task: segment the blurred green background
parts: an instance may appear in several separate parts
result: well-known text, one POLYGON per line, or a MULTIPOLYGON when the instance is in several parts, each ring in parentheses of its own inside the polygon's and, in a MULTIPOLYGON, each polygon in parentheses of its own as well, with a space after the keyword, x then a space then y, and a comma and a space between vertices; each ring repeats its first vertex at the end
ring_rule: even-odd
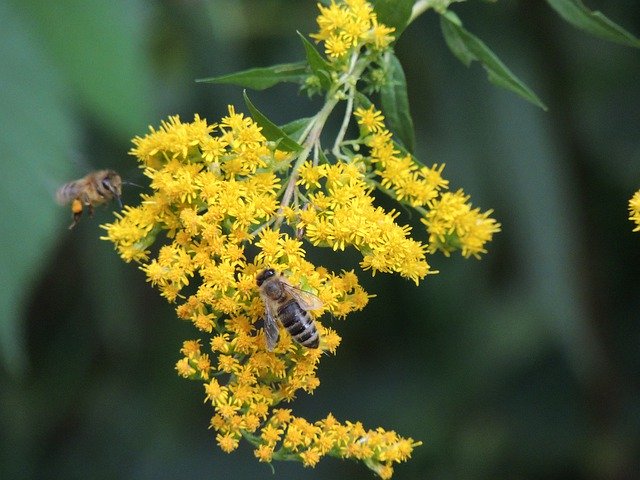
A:
MULTIPOLYGON (((444 162, 452 190, 462 187, 483 210, 492 208, 503 226, 482 262, 434 256, 430 262, 442 272, 418 286, 391 276, 360 274, 367 290, 378 295, 363 313, 332 323, 344 339, 337 356, 325 358, 320 367, 321 386, 312 397, 302 393, 291 408, 313 421, 331 412, 340 419, 361 420, 369 427, 382 426, 423 441, 411 461, 396 468, 396 479, 640 479, 640 238, 627 218, 627 201, 640 186, 640 52, 589 37, 561 21, 545 3, 523 1, 471 2, 454 6, 467 28, 486 42, 550 106, 547 113, 488 83, 479 65, 466 69, 446 49, 435 13, 425 14, 405 32, 396 50, 405 68, 418 140, 418 157, 427 163, 444 162)), ((0 255, 0 478, 98 478, 154 479, 175 478, 373 478, 364 465, 329 458, 307 471, 298 463, 275 463, 276 475, 257 461, 245 443, 232 456, 220 452, 207 425, 211 414, 200 385, 180 379, 173 370, 183 340, 196 335, 150 287, 137 267, 122 263, 108 242, 101 241, 99 224, 114 218, 107 207, 69 232, 70 212, 52 201, 57 186, 97 168, 115 168, 132 182, 143 182, 128 151, 131 138, 173 113, 189 121, 195 112, 215 122, 231 102, 245 112, 239 87, 196 85, 193 79, 301 59, 304 52, 294 31, 312 32, 317 9, 314 1, 56 1, 0 1, 0 112, 2 249, 0 255)), ((309 114, 319 106, 287 85, 250 94, 258 107, 280 124, 309 114)), ((640 35, 640 5, 635 1, 587 1, 636 35, 640 35)), ((338 269, 357 265, 357 256, 328 257, 325 251, 313 251, 312 258, 338 269)), ((140 189, 127 188, 123 201, 135 203, 140 189)))

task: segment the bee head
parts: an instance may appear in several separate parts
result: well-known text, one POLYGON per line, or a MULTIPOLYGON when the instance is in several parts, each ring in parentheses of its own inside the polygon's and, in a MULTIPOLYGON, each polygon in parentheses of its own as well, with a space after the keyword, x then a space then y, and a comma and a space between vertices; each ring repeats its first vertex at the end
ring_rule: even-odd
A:
POLYGON ((111 192, 116 199, 120 205, 121 208, 122 206, 120 198, 121 194, 122 180, 119 174, 112 170, 106 170, 105 174, 101 180, 101 186, 107 191, 111 192))
POLYGON ((256 282, 258 287, 262 285, 264 281, 276 275, 275 269, 270 268, 262 271, 256 278, 256 282))

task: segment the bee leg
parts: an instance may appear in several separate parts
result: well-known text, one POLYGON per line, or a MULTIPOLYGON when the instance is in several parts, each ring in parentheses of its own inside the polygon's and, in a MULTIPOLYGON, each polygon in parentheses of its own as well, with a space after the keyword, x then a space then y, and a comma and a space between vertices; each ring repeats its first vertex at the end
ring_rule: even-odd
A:
POLYGON ((89 216, 92 217, 94 212, 93 205, 90 203, 88 203, 87 206, 88 206, 89 216))
POLYGON ((83 210, 82 202, 78 199, 74 199, 71 205, 71 209, 73 214, 73 222, 69 227, 69 229, 71 229, 75 227, 75 226, 79 221, 81 217, 83 210))

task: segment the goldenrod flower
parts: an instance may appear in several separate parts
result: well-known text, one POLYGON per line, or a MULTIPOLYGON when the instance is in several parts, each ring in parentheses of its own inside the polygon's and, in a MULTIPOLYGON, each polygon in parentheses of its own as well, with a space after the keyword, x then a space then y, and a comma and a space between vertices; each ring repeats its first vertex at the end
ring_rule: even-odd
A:
POLYGON ((367 109, 360 107, 353 112, 357 119, 357 123, 364 128, 367 133, 372 133, 384 130, 384 122, 383 124, 384 117, 380 111, 375 110, 373 105, 367 109))
POLYGON ((187 340, 175 368, 180 376, 204 381, 205 398, 216 410, 210 426, 219 432, 217 442, 224 452, 236 450, 240 437, 257 431, 255 456, 262 462, 294 454, 307 466, 313 466, 325 455, 363 460, 382 477, 392 474, 392 463, 405 461, 418 443, 383 430, 367 431, 358 422, 342 424, 331 418, 312 424, 274 406, 294 399, 298 390, 312 392, 320 383, 315 371, 323 350, 335 354, 341 338, 315 318, 321 337, 320 350, 306 350, 284 333, 273 352, 266 352, 263 331, 257 324, 265 312, 254 279, 267 266, 285 272, 291 282, 315 293, 322 301, 324 310, 339 319, 366 306, 370 296, 359 284, 354 271, 335 273, 307 262, 304 242, 272 224, 278 216, 282 183, 288 182, 305 202, 287 205, 280 220, 293 231, 301 232, 309 244, 341 251, 351 246, 362 253, 361 268, 375 272, 397 273, 417 283, 432 271, 427 262, 427 253, 440 249, 447 255, 456 245, 466 257, 484 252, 484 245, 500 225, 468 204, 468 195, 444 192, 448 182, 441 177, 443 166, 421 167, 410 155, 398 156, 380 113, 373 108, 356 110, 356 116, 367 131, 377 136, 363 139, 371 150, 370 156, 359 156, 349 163, 301 163, 294 178, 267 170, 279 153, 270 148, 253 121, 229 108, 229 114, 215 127, 196 116, 193 124, 184 124, 175 116, 144 137, 136 137, 134 151, 151 181, 153 195, 145 195, 141 206, 125 209, 113 224, 105 225, 107 235, 125 260, 137 260, 150 283, 175 305, 178 316, 192 322, 197 331, 210 335, 209 341, 187 340), (423 221, 429 230, 430 242, 427 246, 411 237, 411 228, 398 223, 399 213, 376 206, 371 192, 376 182, 407 204, 427 208, 423 221), (150 247, 161 240, 163 244, 152 258, 150 247), (250 258, 248 248, 258 249, 250 258), (208 344, 211 353, 201 351, 208 344), (171 138, 179 144, 168 145, 171 138))
MULTIPOLYGON (((395 273, 418 284, 426 275, 436 273, 429 265, 428 255, 441 250, 446 256, 458 248, 464 257, 479 256, 501 225, 471 205, 463 191, 448 193, 448 181, 442 175, 444 165, 424 166, 396 145, 380 111, 373 105, 363 107, 353 101, 358 76, 378 60, 393 40, 392 29, 378 23, 372 6, 364 0, 347 0, 319 6, 318 31, 312 38, 323 42, 335 74, 325 107, 309 123, 300 141, 303 150, 293 153, 280 150, 277 142, 268 142, 257 123, 231 106, 218 124, 209 124, 197 115, 189 123, 174 115, 144 136, 134 138, 131 154, 136 157, 150 183, 151 193, 142 195, 140 206, 124 208, 113 223, 102 226, 125 262, 137 262, 150 284, 175 306, 178 318, 191 322, 198 337, 184 342, 175 368, 179 376, 203 382, 205 400, 214 410, 210 425, 223 452, 233 452, 243 437, 255 447, 254 454, 261 463, 280 459, 297 460, 311 468, 326 456, 361 460, 382 478, 391 478, 394 463, 406 461, 419 443, 382 429, 367 429, 359 422, 339 422, 331 414, 315 423, 296 416, 281 404, 291 402, 301 390, 310 394, 321 384, 316 372, 323 353, 335 354, 342 340, 337 332, 323 324, 323 318, 346 318, 350 313, 364 309, 372 296, 363 289, 354 270, 337 273, 307 261, 307 249, 324 246, 338 252, 354 248, 361 256, 360 267, 373 273, 395 273), (295 342, 284 329, 273 351, 268 351, 261 321, 266 311, 256 284, 256 276, 268 267, 285 275, 289 283, 319 297, 322 307, 310 312, 320 335, 319 349, 308 349, 295 342), (428 231, 428 241, 421 240, 401 219, 399 211, 380 207, 372 193, 377 189, 418 212, 428 231), (342 129, 330 154, 320 144, 322 128, 334 106, 342 96, 350 99, 342 129), (349 121, 355 119, 361 129, 357 139, 344 140, 349 121)), ((640 194, 635 195, 635 216, 639 219, 640 194)))
POLYGON ((220 447, 224 452, 229 453, 235 450, 239 445, 239 439, 236 435, 229 433, 219 434, 215 437, 220 447))
POLYGON ((326 54, 330 59, 338 61, 346 57, 348 53, 359 50, 364 47, 379 51, 383 50, 390 45, 394 38, 391 34, 395 29, 378 23, 376 15, 373 11, 372 5, 363 0, 346 0, 338 4, 333 0, 328 7, 318 4, 320 14, 317 19, 319 31, 310 36, 318 41, 324 41, 326 54))
POLYGON ((491 240, 494 234, 500 231, 501 225, 489 216, 492 210, 481 213, 478 208, 473 209, 468 201, 469 197, 461 189, 454 193, 447 192, 429 203, 430 209, 422 221, 426 226, 429 236, 429 251, 432 253, 438 250, 449 256, 451 252, 460 249, 462 255, 467 259, 470 255, 479 258, 481 253, 486 253, 485 243, 491 240))
POLYGON ((633 230, 635 232, 640 230, 640 191, 637 191, 632 197, 629 201, 629 219, 637 225, 633 230))

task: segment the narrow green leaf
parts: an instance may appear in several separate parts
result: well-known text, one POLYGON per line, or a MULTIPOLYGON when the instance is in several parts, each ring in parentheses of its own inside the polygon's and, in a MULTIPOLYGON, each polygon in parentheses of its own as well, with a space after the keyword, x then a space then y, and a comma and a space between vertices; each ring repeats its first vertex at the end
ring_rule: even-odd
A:
POLYGON ((387 26, 396 28, 393 34, 396 39, 398 39, 408 24, 412 11, 415 0, 376 0, 374 4, 374 10, 377 16, 378 22, 387 26))
POLYGON ((255 107, 248 97, 245 90, 243 96, 249 110, 253 119, 262 129, 262 133, 268 140, 278 142, 278 148, 282 150, 294 152, 299 151, 303 148, 300 145, 288 136, 282 129, 272 122, 255 107))
POLYGON ((313 119, 313 117, 304 117, 306 118, 301 118, 288 123, 280 127, 284 133, 293 139, 297 142, 300 142, 300 137, 305 130, 309 124, 313 119))
POLYGON ((514 92, 526 100, 543 109, 548 109, 537 95, 518 78, 507 67, 484 42, 463 28, 460 20, 453 12, 447 11, 441 17, 441 27, 447 44, 456 57, 468 67, 473 60, 479 61, 486 71, 490 82, 496 85, 514 92))
POLYGON ((319 79, 321 86, 324 90, 328 90, 330 87, 329 65, 311 42, 303 35, 299 32, 297 32, 304 46, 307 60, 312 71, 319 79))
POLYGON ((221 76, 198 79, 195 82, 202 83, 230 84, 252 89, 257 90, 263 90, 282 82, 289 82, 302 83, 308 75, 305 62, 298 62, 296 63, 282 64, 266 67, 256 68, 233 73, 221 76))
POLYGON ((564 19, 569 23, 580 29, 606 40, 633 47, 640 48, 640 40, 636 37, 615 23, 598 11, 591 11, 585 6, 581 0, 547 0, 547 3, 564 19))
POLYGON ((414 127, 409 107, 406 79, 401 63, 394 54, 391 53, 385 56, 385 70, 387 74, 386 82, 380 91, 382 107, 388 127, 397 137, 402 143, 408 151, 413 152, 415 148, 415 136, 414 127))

